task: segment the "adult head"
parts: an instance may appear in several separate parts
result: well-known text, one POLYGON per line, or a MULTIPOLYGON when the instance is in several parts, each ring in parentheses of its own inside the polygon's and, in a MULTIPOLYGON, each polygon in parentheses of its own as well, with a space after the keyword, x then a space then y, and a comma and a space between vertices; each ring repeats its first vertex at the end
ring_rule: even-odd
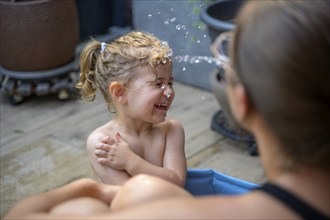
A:
POLYGON ((228 71, 229 85, 228 91, 232 110, 238 122, 248 130, 253 130, 252 116, 257 114, 262 120, 264 124, 274 136, 279 146, 274 152, 274 157, 280 156, 277 164, 280 169, 293 170, 299 167, 310 167, 329 171, 330 143, 329 135, 330 127, 330 34, 329 30, 330 24, 329 1, 251 1, 243 9, 236 20, 236 26, 231 46, 231 67, 232 71, 228 71))

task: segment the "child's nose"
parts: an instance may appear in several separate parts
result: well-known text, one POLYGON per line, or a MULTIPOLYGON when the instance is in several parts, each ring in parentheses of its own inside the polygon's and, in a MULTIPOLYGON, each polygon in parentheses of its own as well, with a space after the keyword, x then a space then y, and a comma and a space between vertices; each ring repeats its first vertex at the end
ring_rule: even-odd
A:
POLYGON ((164 96, 167 96, 165 97, 170 98, 173 94, 174 91, 173 90, 169 85, 165 85, 161 88, 163 88, 163 92, 164 96))
POLYGON ((170 85, 164 83, 163 85, 162 83, 161 89, 164 91, 168 91, 169 89, 172 90, 172 87, 171 89, 170 85))

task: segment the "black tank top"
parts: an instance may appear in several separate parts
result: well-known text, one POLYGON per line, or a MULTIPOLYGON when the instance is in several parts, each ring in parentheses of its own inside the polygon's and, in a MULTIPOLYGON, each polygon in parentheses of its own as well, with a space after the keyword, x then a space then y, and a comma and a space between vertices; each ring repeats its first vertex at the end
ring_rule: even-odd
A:
POLYGON ((325 215, 309 205, 291 193, 284 189, 276 185, 270 183, 266 183, 266 184, 257 189, 269 194, 273 197, 277 199, 286 205, 304 219, 309 220, 329 220, 330 218, 325 215))

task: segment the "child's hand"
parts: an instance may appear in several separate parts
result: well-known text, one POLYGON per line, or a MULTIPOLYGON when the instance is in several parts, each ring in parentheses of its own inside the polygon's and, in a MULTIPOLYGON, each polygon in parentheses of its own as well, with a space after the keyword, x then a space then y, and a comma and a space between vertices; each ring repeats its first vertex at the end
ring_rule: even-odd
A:
POLYGON ((107 138, 102 139, 102 143, 96 145, 95 155, 98 157, 97 162, 103 165, 108 166, 114 169, 119 170, 126 170, 127 164, 130 160, 131 157, 135 155, 135 154, 131 149, 128 143, 125 142, 122 138, 118 132, 115 136, 115 138, 105 137, 107 138))
POLYGON ((115 139, 112 138, 108 136, 106 136, 101 139, 101 142, 99 142, 95 145, 95 149, 96 149, 94 152, 97 158, 108 158, 109 151, 111 147, 111 145, 115 143, 116 142, 115 139))

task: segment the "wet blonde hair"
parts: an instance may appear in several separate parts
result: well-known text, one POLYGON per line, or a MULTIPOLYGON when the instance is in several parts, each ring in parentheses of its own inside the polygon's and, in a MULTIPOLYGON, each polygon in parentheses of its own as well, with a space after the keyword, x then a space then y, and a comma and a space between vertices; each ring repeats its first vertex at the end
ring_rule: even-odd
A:
POLYGON ((81 98, 86 101, 93 101, 95 98, 96 90, 99 89, 108 105, 109 112, 115 109, 108 89, 110 84, 115 81, 119 81, 127 84, 137 73, 135 69, 139 67, 148 66, 157 75, 156 68, 159 64, 172 63, 171 58, 172 52, 167 43, 160 40, 153 35, 141 32, 133 31, 121 37, 106 45, 103 51, 101 53, 101 42, 93 39, 85 46, 80 56, 80 79, 76 86, 79 90, 80 88, 81 98))

